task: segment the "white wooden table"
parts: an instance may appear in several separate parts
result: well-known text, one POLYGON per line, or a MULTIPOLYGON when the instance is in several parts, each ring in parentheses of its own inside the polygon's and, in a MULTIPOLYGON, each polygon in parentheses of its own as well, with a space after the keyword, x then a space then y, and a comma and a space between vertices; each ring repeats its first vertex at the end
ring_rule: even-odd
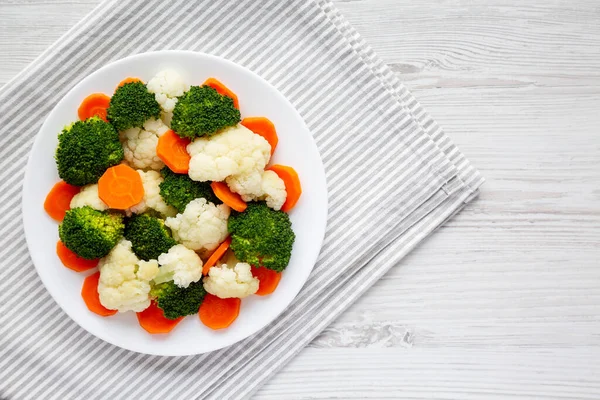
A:
MULTIPOLYGON (((600 3, 596 0, 519 1, 515 0, 426 0, 349 0, 336 3, 346 17, 388 63, 487 178, 481 197, 396 267, 363 298, 256 395, 257 399, 507 399, 600 399, 600 3)), ((96 5, 97 0, 0 0, 0 85, 6 82, 96 5)))

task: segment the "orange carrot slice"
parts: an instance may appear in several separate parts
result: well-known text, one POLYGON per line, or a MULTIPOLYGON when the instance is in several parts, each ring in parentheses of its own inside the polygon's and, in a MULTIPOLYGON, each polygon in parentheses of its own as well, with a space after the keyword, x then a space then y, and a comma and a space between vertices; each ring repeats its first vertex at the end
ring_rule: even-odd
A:
POLYGON ((150 306, 143 311, 136 313, 140 326, 148 332, 152 334, 163 334, 168 333, 178 324, 182 321, 184 317, 181 317, 173 320, 165 317, 163 310, 158 307, 153 301, 150 306))
POLYGON ((274 124, 266 117, 246 117, 241 121, 241 125, 242 125, 249 129, 253 132, 261 136, 267 140, 271 147, 271 154, 272 156, 278 143, 278 138, 274 124))
POLYGON ((85 120, 92 117, 97 116, 107 122, 107 110, 110 104, 110 97, 102 93, 93 93, 85 98, 82 102, 78 109, 78 116, 81 121, 85 120))
POLYGON ((82 272, 96 267, 99 263, 99 259, 88 260, 80 257, 75 253, 70 250, 60 241, 57 241, 56 251, 59 258, 65 267, 77 272, 82 272))
POLYGON ((181 174, 187 174, 189 169, 189 165, 191 157, 187 151, 187 146, 191 141, 188 139, 179 137, 174 131, 169 130, 159 138, 156 150, 157 155, 173 172, 181 174))
POLYGON ((130 167, 124 164, 121 164, 107 169, 98 182, 98 194, 101 200, 108 205, 109 208, 115 209, 124 210, 139 203, 144 198, 144 188, 139 173, 130 167))
POLYGON ((215 250, 211 255, 203 266, 203 274, 206 275, 209 273, 210 268, 216 265, 216 264, 223 256, 228 249, 231 243, 231 237, 227 237, 215 250))
POLYGON ((124 85, 128 83, 137 82, 144 82, 140 79, 135 77, 129 77, 127 78, 126 78, 119 83, 115 89, 115 90, 124 85))
POLYGON ((208 78, 203 84, 211 87, 216 90, 219 94, 227 96, 233 99, 234 105, 235 108, 239 109, 239 103, 237 95, 234 93, 221 82, 215 78, 208 78))
POLYGON ((80 189, 79 187, 69 184, 63 181, 60 181, 55 184, 47 196, 44 203, 44 208, 48 215, 58 222, 62 222, 66 213, 70 208, 70 202, 75 195, 79 193, 80 189))
POLYGON ((118 310, 111 310, 104 307, 100 302, 98 291, 97 289, 100 276, 100 271, 86 277, 83 284, 82 288, 81 295, 88 309, 93 312, 99 315, 104 316, 110 316, 116 314, 118 310))
POLYGON ((258 290, 255 294, 263 296, 273 293, 277 287, 281 279, 281 273, 264 267, 257 267, 251 266, 252 275, 259 280, 259 286, 258 290))
POLYGON ((284 182, 287 194, 286 200, 281 209, 283 212, 289 212, 296 204, 302 194, 302 190, 299 178, 296 172, 292 167, 281 165, 272 165, 266 169, 276 173, 284 182))
POLYGON ((227 328, 235 321, 239 314, 241 303, 241 299, 237 298, 231 298, 223 299, 207 293, 199 309, 199 317, 202 323, 208 327, 215 330, 227 328))
POLYGON ((247 208, 247 204, 243 201, 240 195, 236 193, 231 191, 226 183, 222 182, 212 182, 211 187, 215 195, 224 203, 233 209, 237 211, 242 212, 247 208))

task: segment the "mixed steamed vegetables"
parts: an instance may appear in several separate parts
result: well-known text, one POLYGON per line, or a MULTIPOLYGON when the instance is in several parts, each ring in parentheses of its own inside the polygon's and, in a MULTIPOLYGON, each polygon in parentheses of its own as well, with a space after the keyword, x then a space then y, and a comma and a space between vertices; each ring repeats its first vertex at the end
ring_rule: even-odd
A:
POLYGON ((78 272, 98 270, 84 278, 81 295, 89 310, 101 316, 109 316, 121 312, 135 312, 140 325, 150 333, 168 333, 186 316, 195 314, 211 329, 222 329, 232 325, 239 313, 242 299, 252 295, 269 295, 275 290, 290 259, 295 238, 288 212, 293 209, 302 192, 298 176, 292 167, 269 164, 279 141, 275 127, 266 117, 241 117, 237 95, 213 77, 198 86, 189 86, 176 71, 164 70, 145 83, 138 78, 127 78, 120 83, 113 94, 94 93, 85 98, 78 109, 79 120, 65 127, 59 135, 55 158, 60 181, 50 191, 44 203, 46 212, 60 224, 56 252, 64 266, 78 272))

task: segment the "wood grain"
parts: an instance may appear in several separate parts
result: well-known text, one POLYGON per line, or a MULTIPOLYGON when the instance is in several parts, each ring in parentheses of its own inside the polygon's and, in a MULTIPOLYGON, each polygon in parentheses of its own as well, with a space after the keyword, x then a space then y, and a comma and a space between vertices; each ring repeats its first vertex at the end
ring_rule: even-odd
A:
MULTIPOLYGON (((488 179, 480 197, 395 268, 256 395, 257 399, 555 399, 599 399, 600 395, 600 5, 596 0, 516 1, 429 0, 424 2, 401 0, 350 0, 336 2, 341 11, 414 93, 488 179)), ((97 4, 97 0, 0 0, 0 84, 6 82, 97 4)))
POLYGON ((401 349, 354 349, 349 357, 348 349, 307 349, 271 382, 266 385, 257 398, 277 400, 284 398, 307 399, 442 399, 446 400, 515 399, 597 399, 600 388, 597 375, 600 364, 597 357, 582 349, 575 350, 551 349, 527 349, 515 351, 501 349, 464 351, 462 347, 448 346, 444 349, 412 349, 408 351, 401 349), (573 382, 577 383, 577 390, 573 389, 573 382), (557 360, 565 360, 560 364, 557 360))

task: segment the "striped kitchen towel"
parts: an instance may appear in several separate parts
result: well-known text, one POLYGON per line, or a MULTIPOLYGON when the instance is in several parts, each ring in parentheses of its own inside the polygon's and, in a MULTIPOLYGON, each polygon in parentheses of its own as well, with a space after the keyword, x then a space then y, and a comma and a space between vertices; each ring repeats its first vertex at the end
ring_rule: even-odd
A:
POLYGON ((477 195, 482 178, 420 105, 329 2, 322 0, 242 0, 238 1, 218 0, 107 0, 99 6, 0 91, 0 329, 0 399, 141 399, 199 398, 230 399, 247 398, 415 246, 477 195), (322 251, 313 272, 299 295, 283 314, 258 334, 230 347, 204 355, 181 357, 148 356, 120 349, 91 336, 68 318, 50 297, 37 276, 26 247, 21 220, 20 192, 27 155, 45 116, 74 84, 105 64, 132 54, 163 49, 195 50, 222 56, 255 71, 280 90, 302 115, 314 137, 325 165, 329 196, 328 226, 322 251))

